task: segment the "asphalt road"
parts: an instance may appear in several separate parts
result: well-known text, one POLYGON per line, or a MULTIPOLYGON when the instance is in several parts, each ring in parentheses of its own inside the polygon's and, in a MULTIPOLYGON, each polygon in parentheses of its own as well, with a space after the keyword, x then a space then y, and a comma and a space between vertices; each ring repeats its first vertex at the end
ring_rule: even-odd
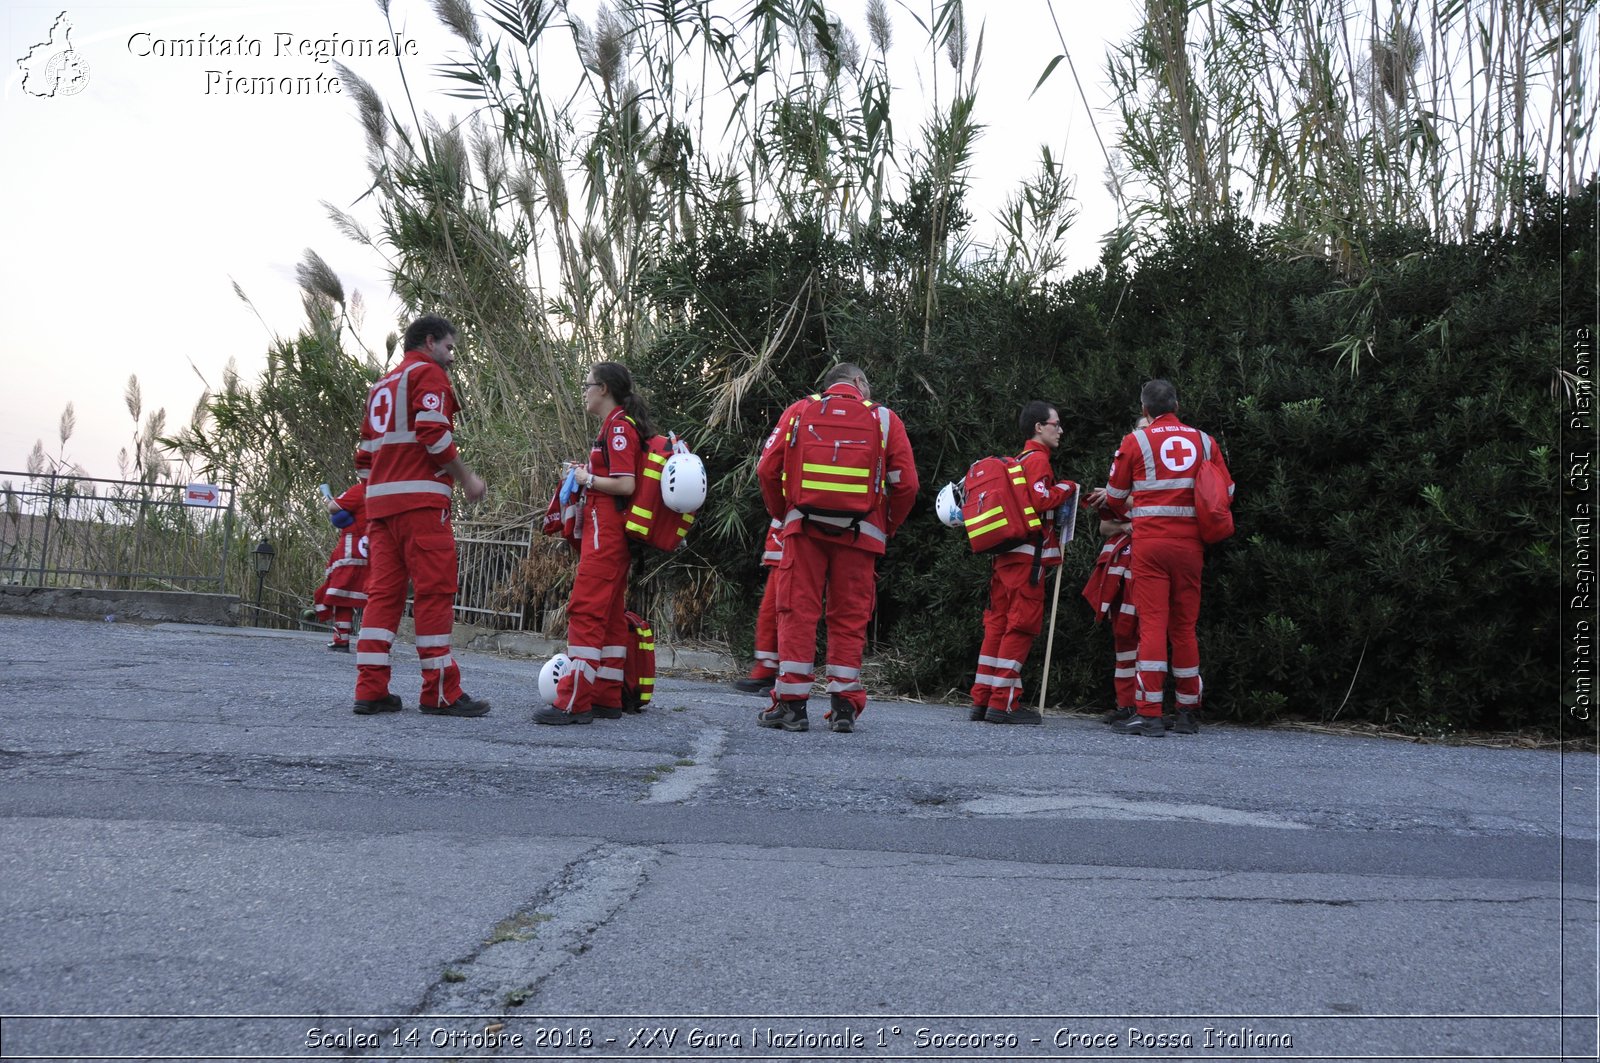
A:
POLYGON ((0 616, 0 1059, 614 1058, 639 1059, 1596 1059, 1597 763, 1594 755, 1442 746, 1208 725, 1198 737, 1121 738, 1088 717, 1052 714, 1041 729, 970 724, 962 707, 874 702, 853 734, 769 732, 754 725, 759 701, 720 685, 663 678, 648 714, 564 729, 531 724, 537 663, 460 653, 467 690, 496 706, 481 720, 428 717, 416 712, 417 669, 402 650, 394 682, 407 711, 365 718, 349 713, 354 664, 309 634, 170 625, 152 627, 0 616))

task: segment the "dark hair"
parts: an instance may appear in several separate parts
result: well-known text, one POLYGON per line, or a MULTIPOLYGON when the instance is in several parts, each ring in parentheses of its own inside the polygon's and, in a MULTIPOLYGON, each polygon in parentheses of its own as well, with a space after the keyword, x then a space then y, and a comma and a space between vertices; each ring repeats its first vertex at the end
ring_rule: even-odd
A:
POLYGON ((1019 416, 1019 427, 1025 439, 1031 439, 1035 433, 1035 425, 1048 421, 1051 411, 1058 409, 1047 402, 1035 399, 1030 401, 1024 405, 1019 416))
POLYGON ((824 389, 838 383, 853 383, 857 378, 866 379, 866 374, 854 363, 841 362, 830 369, 824 377, 821 384, 824 389))
POLYGON ((1155 379, 1146 383, 1140 391, 1141 406, 1153 417, 1174 412, 1178 407, 1178 396, 1175 388, 1169 381, 1162 379, 1155 379))
POLYGON ((406 326, 405 349, 409 351, 421 351, 423 345, 431 339, 440 340, 456 334, 456 327, 437 314, 424 314, 406 326))
POLYGON ((630 371, 622 363, 608 361, 595 364, 589 371, 594 380, 604 385, 611 396, 633 420, 642 439, 646 440, 654 434, 649 421, 647 405, 643 397, 634 391, 634 383, 630 371))

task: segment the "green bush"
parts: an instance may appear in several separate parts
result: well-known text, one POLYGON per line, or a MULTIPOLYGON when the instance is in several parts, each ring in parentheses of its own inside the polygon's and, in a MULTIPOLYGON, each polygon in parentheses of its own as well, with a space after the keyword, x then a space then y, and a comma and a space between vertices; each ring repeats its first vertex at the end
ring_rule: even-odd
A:
MULTIPOLYGON (((1179 387, 1183 417, 1221 440, 1238 486, 1236 537, 1209 550, 1200 630, 1208 715, 1253 721, 1293 716, 1440 728, 1554 727, 1558 676, 1554 630, 1558 586, 1557 409, 1548 385, 1566 334, 1594 317, 1594 187, 1577 196, 1536 200, 1515 232, 1486 233, 1465 246, 1440 244, 1417 232, 1371 233, 1374 267, 1359 280, 1342 277, 1327 263, 1280 254, 1268 233, 1241 222, 1169 230, 1156 252, 1134 265, 1108 262, 1044 291, 1022 291, 988 269, 960 270, 940 288, 926 351, 921 288, 912 282, 917 242, 898 217, 853 242, 804 230, 715 231, 681 247, 647 281, 665 333, 638 364, 663 423, 690 425, 717 487, 688 552, 676 563, 714 568, 719 578, 718 621, 748 631, 760 596, 763 513, 753 479, 753 461, 777 413, 841 357, 859 362, 910 432, 923 485, 917 508, 881 569, 877 637, 897 689, 934 696, 969 685, 989 567, 933 517, 932 496, 978 456, 1017 450, 1016 410, 1033 396, 1056 403, 1068 427, 1055 467, 1088 488, 1103 482, 1110 455, 1135 414, 1140 383, 1164 375, 1179 387), (749 372, 736 420, 713 423, 714 381, 749 372)), ((1056 704, 1108 703, 1111 665, 1108 633, 1095 628, 1079 593, 1099 543, 1087 519, 1065 565, 1050 690, 1056 704)), ((1024 679, 1036 690, 1043 637, 1024 679)))

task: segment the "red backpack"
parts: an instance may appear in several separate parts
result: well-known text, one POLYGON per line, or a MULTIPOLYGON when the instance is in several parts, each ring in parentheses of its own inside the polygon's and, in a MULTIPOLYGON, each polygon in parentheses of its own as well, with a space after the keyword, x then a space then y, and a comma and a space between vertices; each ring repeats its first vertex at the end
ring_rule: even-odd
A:
POLYGON ((834 518, 826 523, 856 523, 876 510, 884 486, 884 464, 889 425, 888 408, 850 395, 814 394, 791 422, 783 475, 785 497, 794 508, 809 517, 834 518))
POLYGON ((972 464, 963 481, 964 500, 961 513, 971 548, 974 553, 1001 552, 1029 542, 1038 542, 1043 534, 1043 521, 1032 505, 1028 481, 1019 461, 1008 457, 985 457, 972 464))
POLYGON ((1212 460, 1213 441, 1209 435, 1202 433, 1203 457, 1194 477, 1194 495, 1196 519, 1201 539, 1208 544, 1215 544, 1231 536, 1236 531, 1232 511, 1233 481, 1220 465, 1212 460))
POLYGON ((641 713, 652 698, 655 679, 655 649, 653 629, 641 615, 628 610, 624 616, 629 630, 622 688, 622 707, 628 713, 641 713))

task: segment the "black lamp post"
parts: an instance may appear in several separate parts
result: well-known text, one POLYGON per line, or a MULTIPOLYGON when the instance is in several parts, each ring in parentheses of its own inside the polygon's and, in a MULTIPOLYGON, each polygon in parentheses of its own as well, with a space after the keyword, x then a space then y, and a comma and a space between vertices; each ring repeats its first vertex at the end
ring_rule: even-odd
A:
POLYGON ((257 585, 255 599, 256 623, 259 627, 264 579, 270 570, 275 559, 275 549, 269 541, 264 540, 259 542, 252 552, 252 556, 257 577, 257 585))

